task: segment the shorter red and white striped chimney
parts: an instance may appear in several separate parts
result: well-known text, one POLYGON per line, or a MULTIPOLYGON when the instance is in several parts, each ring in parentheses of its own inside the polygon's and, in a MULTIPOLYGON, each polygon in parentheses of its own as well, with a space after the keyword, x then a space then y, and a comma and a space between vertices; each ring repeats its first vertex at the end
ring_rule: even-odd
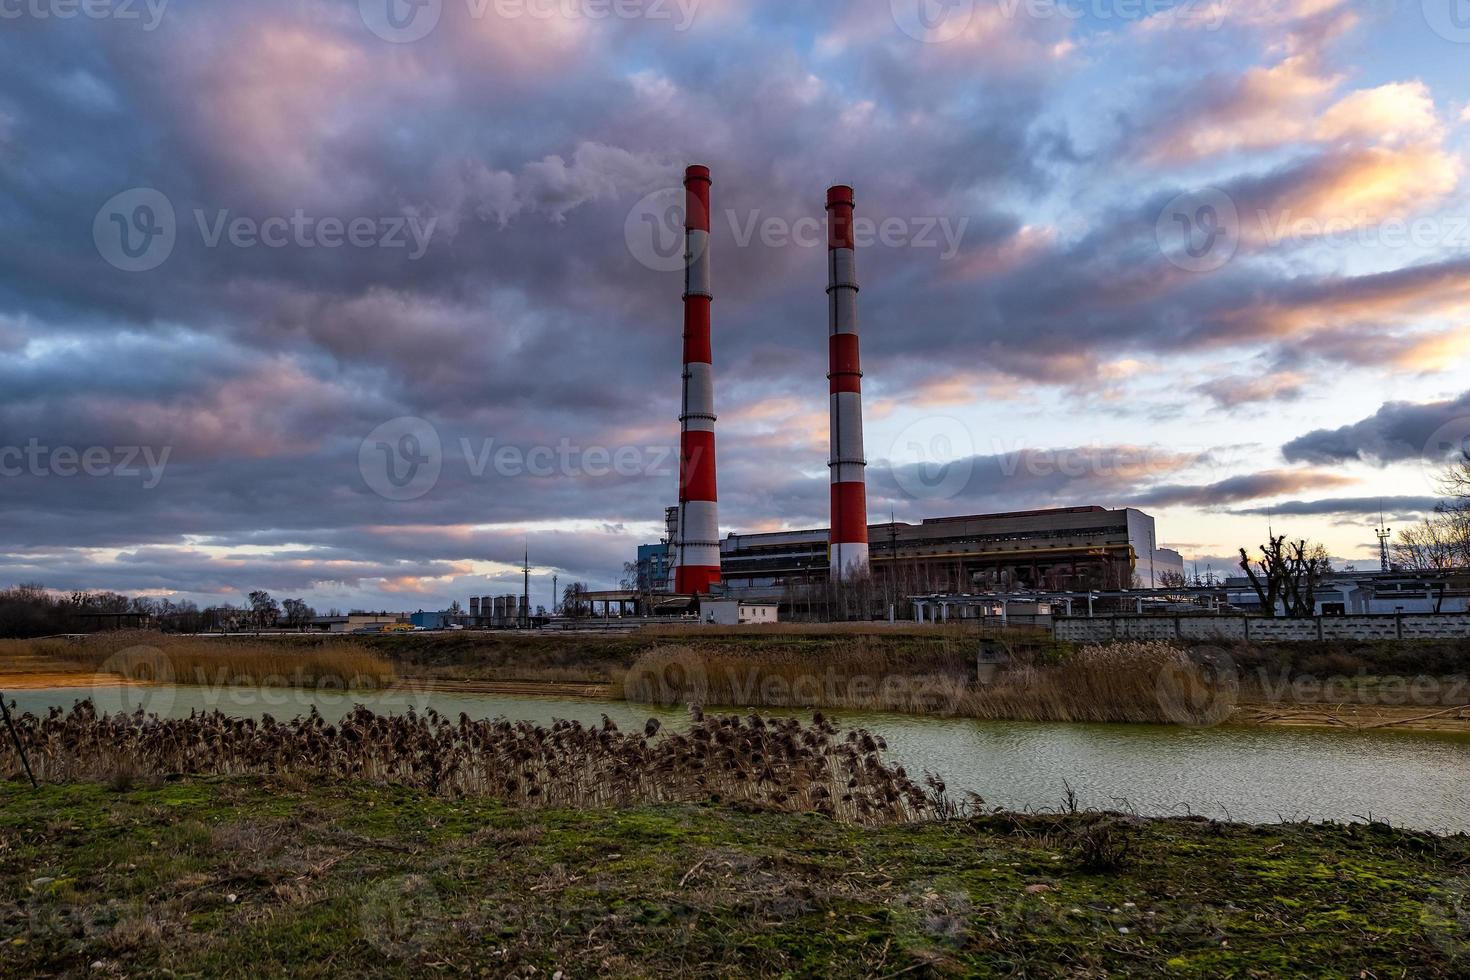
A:
POLYGON ((859 340, 856 298, 858 291, 853 230, 854 196, 851 186, 839 185, 827 189, 829 256, 829 347, 831 519, 829 546, 831 579, 840 581, 867 576, 869 568, 868 529, 867 522, 859 340))
POLYGON ((678 529, 675 552, 674 591, 680 594, 705 594, 721 579, 718 526, 711 339, 710 206, 710 170, 703 166, 689 166, 686 172, 686 229, 684 315, 683 386, 678 529))

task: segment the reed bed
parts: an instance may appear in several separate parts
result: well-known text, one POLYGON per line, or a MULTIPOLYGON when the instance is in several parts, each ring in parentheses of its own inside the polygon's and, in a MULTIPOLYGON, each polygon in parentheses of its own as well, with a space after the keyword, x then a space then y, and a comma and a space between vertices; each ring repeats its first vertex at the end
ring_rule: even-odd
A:
MULTIPOLYGON (((37 778, 48 782, 111 781, 191 775, 293 774, 308 779, 358 780, 410 786, 442 795, 488 797, 513 805, 580 809, 671 802, 730 802, 796 812, 812 812, 865 825, 901 823, 945 814, 954 805, 945 798, 943 783, 930 776, 928 792, 881 758, 886 746, 881 738, 857 729, 843 735, 820 713, 807 725, 796 719, 705 715, 694 707, 689 730, 663 733, 654 718, 639 732, 623 732, 605 715, 600 727, 560 720, 548 727, 501 719, 476 721, 461 713, 455 722, 435 712, 380 716, 360 705, 337 724, 328 724, 317 712, 289 722, 235 718, 216 712, 172 720, 136 713, 99 716, 89 700, 65 713, 56 707, 42 718, 28 713, 17 719, 17 731, 37 778)), ((0 772, 15 780, 23 770, 9 742, 0 751, 0 772)))
POLYGON ((1216 724, 1233 708, 1236 690, 1229 677, 1184 649, 1158 642, 1126 642, 1082 648, 1060 657, 1048 649, 1040 656, 1018 652, 1006 665, 992 669, 977 663, 978 645, 951 638, 920 648, 897 648, 860 637, 830 653, 780 650, 737 651, 668 644, 647 652, 624 676, 622 687, 628 701, 671 704, 689 701, 710 705, 891 711, 1000 720, 1216 724))
POLYGON ((927 639, 970 638, 985 635, 1050 635, 1045 628, 1011 627, 1004 630, 974 622, 953 621, 943 624, 894 623, 865 621, 861 622, 810 623, 791 622, 729 626, 682 622, 644 626, 632 634, 639 637, 679 637, 691 639, 723 637, 758 638, 766 639, 785 636, 798 637, 837 637, 860 636, 885 637, 919 637, 927 639))
POLYGON ((284 687, 330 687, 340 689, 375 689, 392 683, 396 675, 392 664, 358 641, 332 638, 310 643, 281 639, 219 638, 169 635, 146 631, 118 631, 79 637, 25 641, 28 652, 102 673, 113 673, 130 680, 218 686, 233 685, 284 687))
POLYGON ((998 673, 992 683, 977 685, 963 700, 961 713, 976 718, 1049 721, 1147 723, 1212 725, 1224 720, 1235 706, 1238 687, 1228 665, 1163 642, 1120 642, 1083 648, 1060 665, 1039 667, 1023 665, 998 673))

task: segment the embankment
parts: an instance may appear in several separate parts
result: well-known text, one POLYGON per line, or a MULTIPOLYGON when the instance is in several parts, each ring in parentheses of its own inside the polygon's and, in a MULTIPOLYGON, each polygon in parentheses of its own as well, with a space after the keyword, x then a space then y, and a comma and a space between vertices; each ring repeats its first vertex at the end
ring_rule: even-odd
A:
POLYGON ((627 698, 660 703, 885 710, 1017 720, 1304 725, 1355 728, 1401 728, 1470 733, 1470 642, 1453 640, 1203 645, 1181 648, 1154 642, 1082 648, 1056 643, 1039 630, 983 634, 973 628, 867 624, 781 626, 734 628, 674 626, 622 634, 532 634, 465 631, 368 636, 168 637, 153 633, 114 633, 81 638, 0 642, 0 686, 88 686, 101 676, 219 684, 221 676, 246 684, 374 687, 392 683, 463 693, 627 698), (981 663, 982 642, 991 656, 981 663))

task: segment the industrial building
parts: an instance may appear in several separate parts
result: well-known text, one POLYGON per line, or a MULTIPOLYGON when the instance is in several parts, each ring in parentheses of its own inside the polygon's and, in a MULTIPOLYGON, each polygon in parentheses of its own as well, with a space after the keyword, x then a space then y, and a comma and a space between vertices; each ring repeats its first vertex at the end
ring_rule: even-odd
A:
POLYGON ((390 626, 409 622, 404 616, 394 614, 351 613, 347 615, 321 616, 315 618, 308 624, 311 630, 319 632, 343 633, 378 632, 390 626))
MULTIPOLYGON (((1154 518, 1135 508, 1077 507, 927 519, 917 524, 898 522, 867 525, 868 553, 874 583, 903 595, 942 592, 1156 588, 1184 573, 1183 557, 1176 551, 1158 548, 1154 518)), ((819 585, 827 580, 830 566, 827 528, 729 535, 721 542, 722 590, 726 595, 777 596, 796 588, 819 585)), ((660 583, 660 551, 667 553, 666 543, 639 547, 640 578, 660 583)))

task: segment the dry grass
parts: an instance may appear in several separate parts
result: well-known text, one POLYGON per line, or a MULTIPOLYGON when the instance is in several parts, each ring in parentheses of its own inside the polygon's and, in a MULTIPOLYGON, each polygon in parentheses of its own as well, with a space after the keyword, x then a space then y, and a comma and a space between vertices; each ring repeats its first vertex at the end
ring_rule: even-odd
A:
POLYGON ((1161 642, 1122 642, 1083 648, 1059 666, 1022 666, 1000 672, 992 683, 977 685, 962 702, 960 714, 979 718, 1046 721, 1216 724, 1224 720, 1235 707, 1238 685, 1233 675, 1217 671, 1215 662, 1161 642))
POLYGON ((975 623, 955 622, 923 625, 904 621, 891 624, 884 622, 796 623, 755 624, 736 626, 704 625, 686 622, 647 626, 635 631, 634 636, 681 638, 695 640, 702 638, 728 637, 757 638, 843 636, 908 637, 913 636, 939 640, 995 636, 1050 635, 1046 629, 1027 627, 1012 627, 1000 630, 975 623))
POLYGON ((73 638, 58 638, 24 641, 0 641, 0 659, 18 654, 38 656, 137 681, 182 684, 373 689, 391 683, 395 677, 393 665, 357 641, 336 639, 310 644, 243 638, 175 636, 146 631, 118 631, 73 638))
MULTIPOLYGON (((883 740, 858 729, 839 739, 836 728, 818 713, 809 726, 797 720, 706 716, 695 708, 689 730, 660 734, 660 722, 651 718, 641 732, 624 733, 605 715, 601 727, 561 720, 548 727, 501 719, 476 721, 461 713, 455 723, 433 711, 381 717, 360 705, 335 726, 316 713, 288 722, 233 718, 217 712, 170 720, 142 713, 98 716, 90 700, 66 713, 55 707, 43 718, 27 713, 15 725, 36 777, 49 782, 134 780, 189 775, 267 774, 409 786, 453 797, 492 797, 513 805, 581 808, 673 802, 738 802, 794 812, 812 812, 866 825, 906 822, 949 812, 942 782, 930 776, 932 796, 882 759, 883 740)), ((0 778, 19 778, 22 764, 8 740, 0 746, 0 778)))
POLYGON ((630 701, 773 707, 812 707, 889 711, 1011 720, 1212 724, 1221 721, 1235 703, 1233 677, 1216 675, 1211 664, 1163 643, 1121 643, 1082 649, 1051 665, 1033 657, 1018 658, 989 676, 975 663, 979 645, 950 636, 921 649, 900 650, 859 636, 833 655, 781 649, 745 653, 681 644, 662 645, 641 657, 622 679, 622 692, 630 701))

